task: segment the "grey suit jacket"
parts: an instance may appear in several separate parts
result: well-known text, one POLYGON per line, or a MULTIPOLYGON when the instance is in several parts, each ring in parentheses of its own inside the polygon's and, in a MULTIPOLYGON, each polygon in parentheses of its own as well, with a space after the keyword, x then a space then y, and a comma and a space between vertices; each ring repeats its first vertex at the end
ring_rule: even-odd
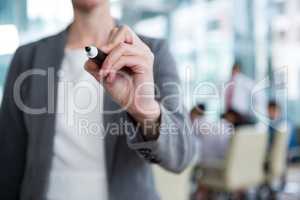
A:
MULTIPOLYGON (((0 114, 0 199, 11 200, 21 199, 26 200, 40 200, 45 199, 53 149, 54 132, 57 85, 57 73, 61 65, 68 31, 66 30, 58 34, 18 48, 14 56, 8 74, 0 114), (36 74, 26 78, 21 86, 21 98, 24 103, 23 107, 16 105, 13 92, 15 82, 22 73, 32 69, 37 70, 36 74), (24 112, 25 106, 32 108, 44 108, 49 111, 36 114, 31 114, 24 112), (50 72, 54 72, 55 85, 48 85, 50 72)), ((161 118, 160 137, 154 141, 143 141, 139 129, 136 135, 133 128, 127 130, 121 129, 118 134, 112 132, 106 135, 105 142, 106 165, 110 199, 115 200, 123 199, 138 200, 151 200, 160 199, 155 187, 151 168, 151 164, 157 164, 169 171, 178 173, 185 169, 192 159, 195 147, 193 137, 190 133, 190 123, 182 104, 180 91, 174 83, 179 84, 175 63, 164 41, 140 36, 143 41, 150 47, 155 56, 154 72, 155 82, 158 87, 157 99, 161 105, 161 118)), ((136 126, 134 120, 123 110, 112 114, 104 114, 103 124, 104 128, 114 122, 130 124, 136 126)), ((109 95, 105 94, 103 105, 105 110, 117 110, 121 108, 111 99, 109 95)))

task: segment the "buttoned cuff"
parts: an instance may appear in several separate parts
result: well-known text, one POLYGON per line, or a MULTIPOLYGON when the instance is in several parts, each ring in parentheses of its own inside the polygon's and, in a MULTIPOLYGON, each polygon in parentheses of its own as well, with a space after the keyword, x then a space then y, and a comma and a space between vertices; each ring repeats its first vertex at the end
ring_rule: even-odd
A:
MULTIPOLYGON (((168 148, 169 147, 168 142, 173 133, 173 135, 178 133, 178 129, 177 125, 170 118, 168 113, 169 111, 165 109, 163 105, 160 105, 161 111, 159 131, 159 136, 156 140, 146 141, 144 139, 142 134, 143 134, 142 128, 140 127, 137 128, 135 134, 129 133, 127 135, 127 140, 128 146, 132 149, 137 151, 141 157, 152 163, 160 163, 162 159, 163 155, 167 150, 162 147, 168 148)), ((128 114, 129 120, 131 123, 135 123, 133 118, 129 115, 128 114)))

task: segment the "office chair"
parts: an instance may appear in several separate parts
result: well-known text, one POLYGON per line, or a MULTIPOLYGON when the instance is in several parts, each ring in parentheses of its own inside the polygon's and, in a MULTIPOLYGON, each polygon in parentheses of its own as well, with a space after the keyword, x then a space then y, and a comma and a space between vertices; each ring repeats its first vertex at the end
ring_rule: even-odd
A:
POLYGON ((287 133, 287 129, 283 125, 276 131, 275 136, 273 144, 272 144, 270 152, 267 158, 267 164, 268 166, 265 172, 265 179, 264 183, 260 188, 258 194, 258 199, 276 199, 277 193, 284 189, 285 183, 286 174, 287 166, 287 161, 288 141, 289 137, 287 133))
POLYGON ((250 188, 256 187, 263 183, 265 179, 264 174, 263 167, 265 158, 265 154, 267 145, 267 133, 259 133, 254 126, 247 126, 238 128, 235 133, 232 137, 230 143, 224 162, 217 163, 213 166, 200 166, 202 169, 202 175, 198 182, 203 186, 222 195, 232 194, 238 191, 246 190, 250 188))

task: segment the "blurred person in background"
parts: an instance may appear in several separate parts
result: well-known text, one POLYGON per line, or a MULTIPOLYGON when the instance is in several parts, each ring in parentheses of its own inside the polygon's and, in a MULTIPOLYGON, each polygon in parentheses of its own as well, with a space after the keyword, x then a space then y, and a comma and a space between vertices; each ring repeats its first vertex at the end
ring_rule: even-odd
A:
POLYGON ((234 118, 231 118, 229 114, 225 117, 221 119, 216 121, 208 118, 205 114, 206 108, 204 104, 199 104, 192 109, 190 113, 192 120, 193 133, 197 136, 199 143, 200 148, 198 149, 199 153, 198 161, 192 172, 191 177, 191 192, 190 199, 208 199, 208 195, 209 191, 205 187, 201 186, 201 168, 212 169, 216 168, 220 164, 224 162, 231 138, 234 133, 234 118))
POLYGON ((179 84, 175 63, 164 41, 137 35, 127 26, 121 26, 111 17, 109 0, 73 0, 74 20, 66 30, 58 34, 18 48, 12 60, 6 82, 0 113, 0 199, 11 200, 45 200, 80 200, 84 199, 95 200, 120 199, 143 200, 154 200, 159 199, 154 183, 151 164, 157 164, 169 171, 179 173, 185 169, 192 159, 194 152, 194 139, 188 134, 190 122, 181 102, 177 87, 163 87, 164 82, 179 84), (108 55, 102 66, 97 65, 87 58, 83 49, 88 45, 95 45, 108 55), (24 75, 26 76, 18 91, 15 87, 24 75), (155 95, 154 84, 160 95, 158 99, 155 95), (173 97, 161 100, 171 95, 173 97), (95 107, 90 107, 92 101, 95 107))
POLYGON ((263 93, 256 94, 252 94, 253 89, 255 86, 255 82, 251 79, 241 72, 241 64, 237 62, 233 65, 232 70, 231 77, 227 84, 224 96, 225 100, 225 113, 236 114, 237 119, 236 120, 236 124, 243 125, 254 124, 256 120, 254 113, 253 114, 254 109, 263 115, 265 108, 265 98, 263 93), (251 105, 252 101, 252 98, 254 105, 251 105))
POLYGON ((235 111, 236 110, 228 110, 223 114, 221 115, 221 119, 223 119, 230 123, 236 128, 240 126, 252 124, 254 124, 254 121, 249 121, 249 117, 241 114, 235 111))
POLYGON ((205 116, 195 119, 193 123, 193 128, 194 134, 198 137, 201 142, 201 150, 200 148, 201 155, 199 163, 200 165, 209 166, 224 160, 226 152, 228 148, 230 139, 235 129, 234 125, 231 120, 231 118, 226 118, 218 120, 209 119, 205 116))
MULTIPOLYGON (((271 156, 272 150, 274 147, 275 138, 277 133, 282 130, 286 130, 287 137, 286 146, 287 151, 286 159, 286 163, 288 163, 289 158, 295 146, 295 136, 296 136, 294 129, 284 116, 282 115, 282 111, 280 106, 275 100, 271 100, 268 102, 268 106, 267 108, 269 120, 268 129, 268 142, 264 168, 265 172, 268 176, 271 170, 271 156)), ((286 184, 287 174, 287 166, 286 164, 285 169, 283 175, 280 177, 279 182, 278 189, 283 190, 286 184)), ((271 190, 270 194, 272 199, 275 199, 275 193, 271 190)))
POLYGON ((274 141, 275 135, 278 130, 280 130, 280 127, 287 127, 288 141, 287 147, 288 149, 288 153, 287 157, 289 161, 292 161, 298 158, 299 158, 299 151, 300 147, 297 140, 297 134, 296 129, 292 122, 287 119, 286 120, 286 116, 283 116, 281 106, 274 100, 270 100, 268 103, 268 114, 270 122, 268 128, 269 140, 268 149, 269 152, 271 148, 274 141))
POLYGON ((196 119, 204 117, 205 112, 206 108, 205 104, 199 104, 193 108, 190 113, 190 117, 192 122, 194 122, 196 119))

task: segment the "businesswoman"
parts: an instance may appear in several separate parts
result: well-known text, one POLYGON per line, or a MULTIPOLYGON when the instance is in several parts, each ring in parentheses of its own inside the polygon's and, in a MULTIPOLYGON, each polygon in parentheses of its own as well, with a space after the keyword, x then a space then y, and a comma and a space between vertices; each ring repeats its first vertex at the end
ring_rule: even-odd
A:
POLYGON ((178 173, 185 169, 191 160, 194 152, 194 141, 189 131, 190 124, 183 109, 178 88, 179 81, 174 61, 164 41, 150 38, 135 34, 130 28, 114 21, 110 13, 109 0, 73 0, 74 20, 66 30, 58 34, 18 48, 12 60, 8 74, 0 114, 0 199, 11 200, 19 199, 26 200, 58 200, 73 199, 106 200, 111 199, 152 200, 159 199, 154 184, 151 165, 156 164, 170 171, 178 173), (86 57, 83 50, 86 45, 95 45, 108 55, 100 67, 86 57))

